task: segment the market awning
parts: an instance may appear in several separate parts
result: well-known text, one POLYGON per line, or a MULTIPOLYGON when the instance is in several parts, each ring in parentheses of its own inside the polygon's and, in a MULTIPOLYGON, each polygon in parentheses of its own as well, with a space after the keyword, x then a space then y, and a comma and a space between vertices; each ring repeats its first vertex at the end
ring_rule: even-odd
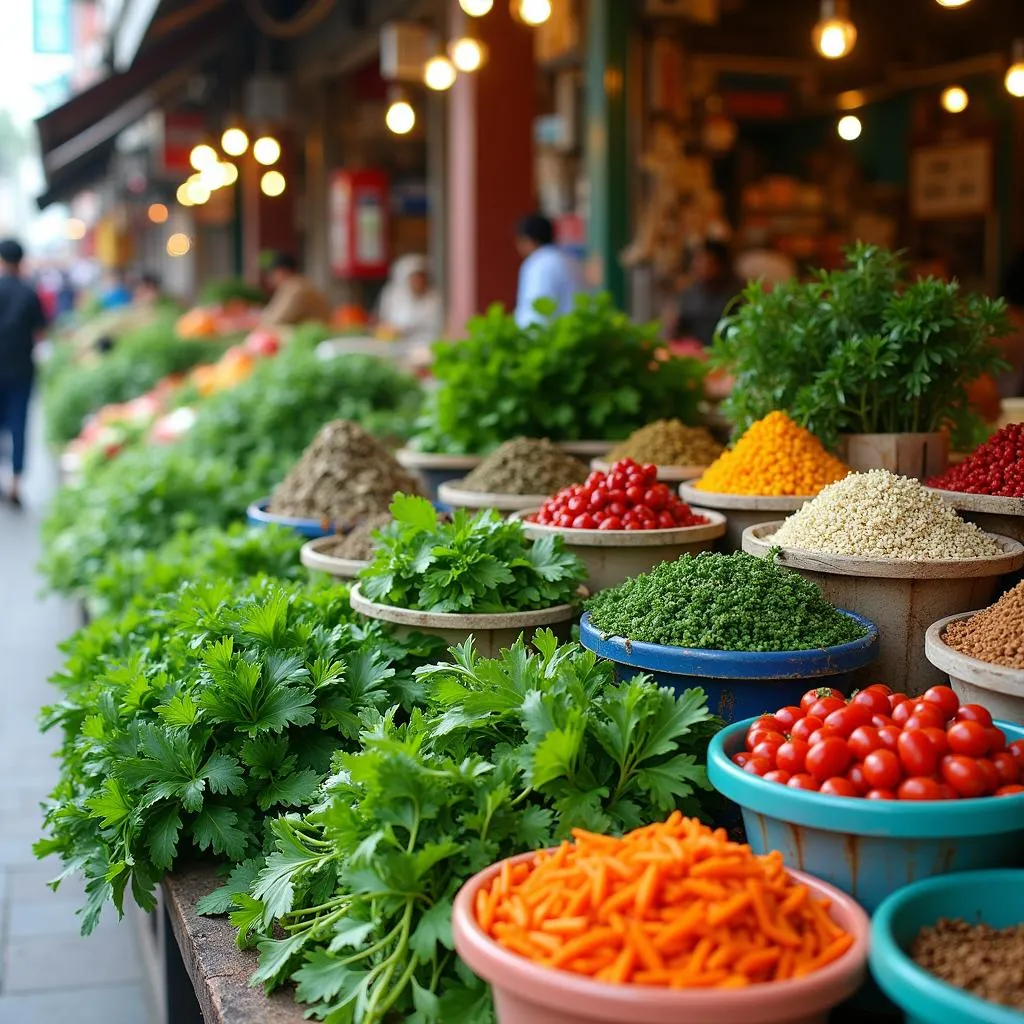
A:
POLYGON ((179 31, 161 38, 145 48, 126 71, 112 75, 73 97, 36 121, 47 189, 37 201, 40 208, 68 197, 81 187, 102 174, 118 135, 160 104, 163 99, 182 85, 195 68, 210 58, 230 42, 242 16, 237 5, 222 5, 179 31))

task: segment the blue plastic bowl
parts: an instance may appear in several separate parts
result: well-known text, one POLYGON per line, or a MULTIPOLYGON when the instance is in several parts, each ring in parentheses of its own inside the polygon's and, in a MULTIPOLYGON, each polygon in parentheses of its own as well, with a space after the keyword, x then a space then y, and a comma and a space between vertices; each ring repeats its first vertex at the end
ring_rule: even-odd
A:
POLYGON ((246 514, 247 522, 251 525, 260 527, 275 524, 290 528, 300 535, 314 540, 337 532, 330 523, 325 526, 323 521, 309 518, 291 517, 272 514, 267 511, 270 499, 268 498, 252 503, 247 509, 246 514))
POLYGON ((783 652, 735 652, 678 647, 631 641, 615 635, 604 638, 591 622, 589 611, 583 615, 580 626, 580 640, 583 646, 615 664, 617 678, 627 679, 641 671, 649 673, 662 685, 671 687, 678 693, 697 686, 706 692, 710 709, 727 722, 753 717, 786 705, 795 704, 812 685, 824 682, 841 689, 847 676, 872 662, 878 655, 879 630, 873 623, 852 612, 840 610, 867 630, 866 636, 852 642, 824 649, 783 652))
MULTIPOLYGON (((830 796, 791 788, 763 780, 735 766, 729 758, 743 749, 745 734, 753 719, 731 725, 714 737, 708 751, 708 777, 715 789, 741 808, 747 839, 756 853, 779 849, 788 865, 820 877, 853 896, 869 911, 874 911, 888 895, 911 882, 949 873, 1024 865, 1024 795, 928 802, 876 801, 830 796)), ((1010 741, 1024 738, 1024 727, 999 720, 998 725, 1010 741)))
POLYGON ((906 953, 921 927, 934 924, 939 918, 961 918, 971 923, 983 922, 997 928, 1014 926, 1024 922, 1024 870, 986 870, 930 878, 902 888, 884 900, 873 916, 870 965, 875 980, 889 998, 907 1014, 909 1024, 1020 1024, 1024 1017, 1019 1011, 980 999, 933 976, 916 965, 906 953))

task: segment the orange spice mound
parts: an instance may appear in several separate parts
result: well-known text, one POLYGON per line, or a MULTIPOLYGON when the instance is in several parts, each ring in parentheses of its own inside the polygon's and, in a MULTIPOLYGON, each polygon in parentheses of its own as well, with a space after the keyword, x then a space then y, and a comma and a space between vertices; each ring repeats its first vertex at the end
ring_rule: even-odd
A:
POLYGON ((643 827, 618 838, 573 830, 574 841, 513 865, 506 861, 490 886, 477 891, 474 910, 478 925, 500 945, 543 966, 569 971, 611 984, 636 984, 676 988, 734 988, 801 977, 837 960, 853 945, 853 937, 831 920, 826 903, 787 875, 779 852, 756 857, 749 846, 730 842, 724 830, 714 830, 675 811, 665 822, 643 827))
POLYGON ((798 425, 783 412, 774 411, 749 427, 732 448, 721 455, 693 486, 700 490, 716 493, 770 496, 814 496, 827 485, 841 479, 850 473, 850 468, 828 452, 814 435, 798 425))

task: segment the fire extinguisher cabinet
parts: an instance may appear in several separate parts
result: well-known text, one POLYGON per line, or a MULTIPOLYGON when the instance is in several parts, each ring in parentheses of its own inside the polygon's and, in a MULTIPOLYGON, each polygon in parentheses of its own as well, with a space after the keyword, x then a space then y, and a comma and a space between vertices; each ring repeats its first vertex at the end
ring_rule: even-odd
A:
POLYGON ((389 240, 389 183, 387 174, 381 170, 365 168, 361 169, 345 169, 334 172, 330 181, 330 236, 332 272, 341 279, 368 280, 386 277, 390 263, 389 240))

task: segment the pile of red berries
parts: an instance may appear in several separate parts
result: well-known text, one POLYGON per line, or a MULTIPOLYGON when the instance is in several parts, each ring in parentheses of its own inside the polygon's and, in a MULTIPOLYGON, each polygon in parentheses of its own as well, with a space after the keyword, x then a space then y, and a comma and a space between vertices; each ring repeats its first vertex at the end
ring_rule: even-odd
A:
POLYGON ((632 530, 671 529, 708 524, 707 517, 695 513, 666 485, 657 481, 657 467, 653 465, 642 466, 630 458, 615 463, 608 472, 592 472, 584 483, 564 488, 548 499, 531 520, 540 524, 575 529, 632 530))
POLYGON ((986 709, 978 704, 961 704, 952 688, 933 685, 919 700, 876 683, 846 699, 841 692, 826 687, 808 691, 797 706, 787 706, 755 720, 746 734, 746 749, 731 758, 741 769, 776 783, 835 796, 907 800, 936 800, 1024 794, 1024 739, 1009 743, 986 709))
POLYGON ((1003 427, 964 461, 950 468, 943 475, 927 480, 928 486, 946 490, 987 495, 1014 497, 1024 497, 1024 424, 1014 423, 1003 427))

